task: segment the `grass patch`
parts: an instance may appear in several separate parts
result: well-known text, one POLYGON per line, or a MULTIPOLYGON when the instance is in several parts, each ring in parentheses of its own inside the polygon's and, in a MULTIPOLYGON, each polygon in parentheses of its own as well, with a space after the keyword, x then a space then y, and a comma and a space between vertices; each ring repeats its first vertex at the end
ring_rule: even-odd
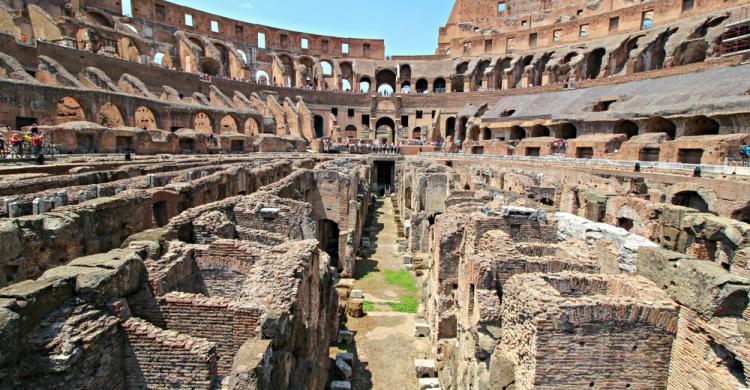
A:
POLYGON ((363 304, 363 309, 365 313, 371 312, 375 311, 375 306, 373 302, 365 300, 363 304))
POLYGON ((417 289, 416 282, 411 272, 404 270, 395 271, 385 269, 383 272, 387 284, 393 285, 401 288, 407 292, 412 293, 416 293, 417 289))
POLYGON ((419 302, 417 298, 413 296, 405 296, 400 299, 400 302, 396 303, 388 303, 388 306, 394 311, 404 313, 416 313, 418 308, 419 302))

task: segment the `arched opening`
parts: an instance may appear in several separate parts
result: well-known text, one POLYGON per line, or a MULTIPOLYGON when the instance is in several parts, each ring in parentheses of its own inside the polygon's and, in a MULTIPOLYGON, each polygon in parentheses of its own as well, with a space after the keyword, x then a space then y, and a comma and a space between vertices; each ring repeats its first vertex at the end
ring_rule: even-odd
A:
POLYGON ((110 28, 114 28, 114 26, 112 22, 109 18, 95 10, 90 10, 86 12, 88 13, 88 15, 97 23, 103 26, 110 28))
POLYGON ((230 115, 226 115, 221 119, 220 124, 220 134, 230 134, 237 133, 238 126, 235 118, 230 115))
POLYGON ((245 134, 251 136, 255 136, 259 134, 259 129, 258 122, 253 118, 249 118, 245 123, 245 134))
POLYGON ((411 93, 411 86, 410 82, 406 81, 404 81, 401 85, 401 93, 407 93, 405 94, 411 93))
POLYGON ((512 140, 521 140, 525 138, 526 137, 526 133, 524 129, 522 127, 518 126, 512 126, 510 130, 509 135, 509 139, 512 140))
POLYGON ((437 78, 433 83, 433 91, 436 93, 442 93, 446 92, 446 83, 445 79, 441 78, 437 78))
POLYGON ((344 79, 340 82, 342 82, 342 91, 348 92, 352 90, 352 86, 349 80, 344 79))
POLYGON ((577 127, 570 123, 566 123, 561 126, 560 131, 560 138, 564 139, 565 140, 572 139, 577 137, 577 127))
POLYGON ((244 64, 248 64, 249 61, 247 55, 244 51, 240 50, 236 50, 235 52, 236 52, 243 62, 244 64))
POLYGON ((269 82, 270 78, 267 72, 266 72, 262 70, 258 70, 256 73, 255 77, 256 81, 258 84, 269 85, 269 82))
POLYGON ((371 86, 371 82, 369 78, 362 78, 360 81, 360 92, 365 93, 369 93, 370 91, 371 86))
POLYGON ((413 129, 412 134, 412 139, 418 140, 421 139, 422 131, 421 126, 413 129))
POLYGON ((110 103, 106 103, 100 108, 98 118, 98 123, 106 127, 111 128, 115 128, 123 126, 123 119, 121 115, 120 111, 114 104, 110 103))
POLYGON ((344 136, 348 138, 357 138, 358 135, 358 131, 356 126, 349 124, 351 125, 346 126, 346 127, 344 131, 344 136))
POLYGON ((213 133, 213 130, 210 117, 204 113, 197 113, 194 118, 194 130, 200 133, 209 134, 213 133))
POLYGON ((449 117, 446 121, 446 129, 445 134, 446 138, 449 137, 453 137, 455 136, 456 124, 456 118, 454 117, 449 117))
POLYGON ((85 114, 81 106, 78 101, 71 97, 63 97, 57 102, 56 124, 61 124, 71 122, 85 121, 85 114))
POLYGON ((476 125, 471 127, 468 134, 468 140, 474 141, 478 141, 480 136, 481 131, 479 126, 476 125))
POLYGON ((601 71, 602 60, 605 53, 605 48, 599 48, 594 50, 587 56, 586 61, 586 66, 585 79, 596 79, 601 71))
POLYGON ((324 122, 323 117, 319 115, 315 115, 313 119, 314 119, 314 126, 315 138, 320 138, 324 137, 324 122))
POLYGON ((224 44, 214 43, 214 47, 215 46, 219 52, 219 63, 221 67, 219 71, 219 74, 229 74, 229 57, 230 53, 228 48, 224 44), (222 72, 221 68, 225 70, 222 72))
POLYGON ((490 66, 491 62, 490 60, 483 60, 478 63, 475 69, 473 81, 474 85, 474 89, 478 89, 482 87, 482 85, 484 78, 486 69, 490 66))
POLYGON ((322 70, 323 74, 325 77, 329 77, 333 76, 333 67, 331 63, 327 61, 321 61, 320 63, 322 70))
POLYGON ((394 91, 393 87, 390 86, 392 85, 384 84, 379 87, 377 91, 380 94, 384 96, 388 96, 392 95, 394 91))
POLYGON ((419 93, 423 93, 427 92, 428 88, 428 81, 425 79, 419 79, 416 84, 416 92, 419 93))
POLYGON ((719 135, 720 126, 718 122, 714 120, 703 115, 698 115, 700 116, 695 116, 688 119, 685 128, 683 136, 719 135))
POLYGON ((210 76, 218 76, 221 71, 221 67, 222 67, 220 62, 213 58, 207 57, 202 57, 199 63, 200 71, 210 76))
POLYGON ((614 134, 625 134, 628 139, 638 135, 639 131, 638 125, 631 121, 627 120, 621 120, 616 122, 614 128, 614 134))
POLYGON ((165 55, 164 53, 159 52, 154 55, 153 63, 160 65, 164 65, 164 61, 165 55))
POLYGON ((468 118, 466 117, 461 117, 459 120, 458 125, 458 129, 457 133, 456 140, 464 141, 466 140, 467 130, 468 118))
POLYGON ((378 72, 376 76, 377 90, 381 94, 390 92, 392 94, 396 87, 396 74, 392 71, 388 69, 385 69, 378 72))
POLYGON ((383 144, 390 143, 395 140, 395 121, 388 117, 381 117, 376 123, 376 138, 383 144))
POLYGON ((282 68, 283 86, 288 87, 296 87, 296 74, 295 70, 294 61, 292 57, 286 54, 280 54, 278 57, 282 64, 282 68))
POLYGON ((338 269, 339 265, 339 237, 340 233, 338 224, 330 220, 324 219, 319 222, 318 227, 318 235, 319 247, 328 254, 331 260, 331 265, 338 269))
POLYGON ((683 191, 674 195, 672 200, 672 204, 685 207, 693 208, 705 213, 709 212, 709 207, 707 202, 695 191, 683 191))
POLYGON ((662 117, 653 117, 648 120, 647 124, 648 128, 648 132, 653 133, 660 133, 658 132, 666 133, 670 139, 674 139, 676 136, 676 128, 675 124, 671 121, 662 117))
POLYGON ((484 128, 482 134, 482 139, 485 140, 491 140, 492 138, 492 132, 490 128, 484 128))
POLYGON ((548 137, 550 136, 550 132, 549 128, 543 125, 536 125, 531 128, 530 133, 530 137, 548 137))
POLYGON ((411 69, 410 65, 406 64, 402 64, 399 70, 399 76, 400 80, 407 81, 411 81, 411 69))
POLYGON ((142 129, 153 130, 157 129, 157 125, 154 114, 149 108, 142 106, 136 109, 134 117, 135 126, 142 129))

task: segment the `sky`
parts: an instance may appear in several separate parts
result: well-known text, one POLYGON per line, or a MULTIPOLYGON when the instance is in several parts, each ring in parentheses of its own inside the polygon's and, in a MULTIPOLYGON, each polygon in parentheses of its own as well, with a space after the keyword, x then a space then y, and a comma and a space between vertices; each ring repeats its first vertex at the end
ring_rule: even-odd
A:
POLYGON ((438 29, 446 23, 455 0, 204 0, 170 0, 171 2, 226 17, 288 30, 348 38, 385 39, 386 55, 415 55, 434 54, 437 45, 438 29))

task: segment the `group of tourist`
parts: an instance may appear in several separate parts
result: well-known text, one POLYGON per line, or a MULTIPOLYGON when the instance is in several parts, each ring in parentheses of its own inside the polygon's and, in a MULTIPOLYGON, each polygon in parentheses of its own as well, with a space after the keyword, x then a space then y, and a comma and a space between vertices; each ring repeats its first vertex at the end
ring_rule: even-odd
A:
POLYGON ((43 134, 41 134, 36 123, 30 127, 29 131, 24 133, 20 132, 13 132, 10 127, 4 126, 0 132, 0 158, 28 158, 33 157, 37 158, 43 154, 43 134))

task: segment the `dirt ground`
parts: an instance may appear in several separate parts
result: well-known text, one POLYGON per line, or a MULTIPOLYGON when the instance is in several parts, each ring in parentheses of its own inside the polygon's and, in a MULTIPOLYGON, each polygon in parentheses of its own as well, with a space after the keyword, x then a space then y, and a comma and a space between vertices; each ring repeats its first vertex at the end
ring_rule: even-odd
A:
POLYGON ((416 389, 418 385, 413 364, 415 358, 424 356, 429 347, 425 339, 416 339, 413 335, 416 314, 392 312, 389 307, 377 302, 397 301, 405 292, 402 288, 387 284, 385 278, 382 274, 385 269, 397 271, 402 269, 402 257, 398 250, 398 237, 393 205, 389 197, 375 203, 376 221, 372 221, 369 228, 377 247, 372 255, 367 258, 359 259, 354 287, 363 291, 367 300, 375 303, 376 311, 370 312, 363 318, 350 318, 346 326, 355 333, 355 342, 348 351, 355 353, 355 362, 353 372, 352 388, 356 390, 375 389, 389 390, 416 389))

